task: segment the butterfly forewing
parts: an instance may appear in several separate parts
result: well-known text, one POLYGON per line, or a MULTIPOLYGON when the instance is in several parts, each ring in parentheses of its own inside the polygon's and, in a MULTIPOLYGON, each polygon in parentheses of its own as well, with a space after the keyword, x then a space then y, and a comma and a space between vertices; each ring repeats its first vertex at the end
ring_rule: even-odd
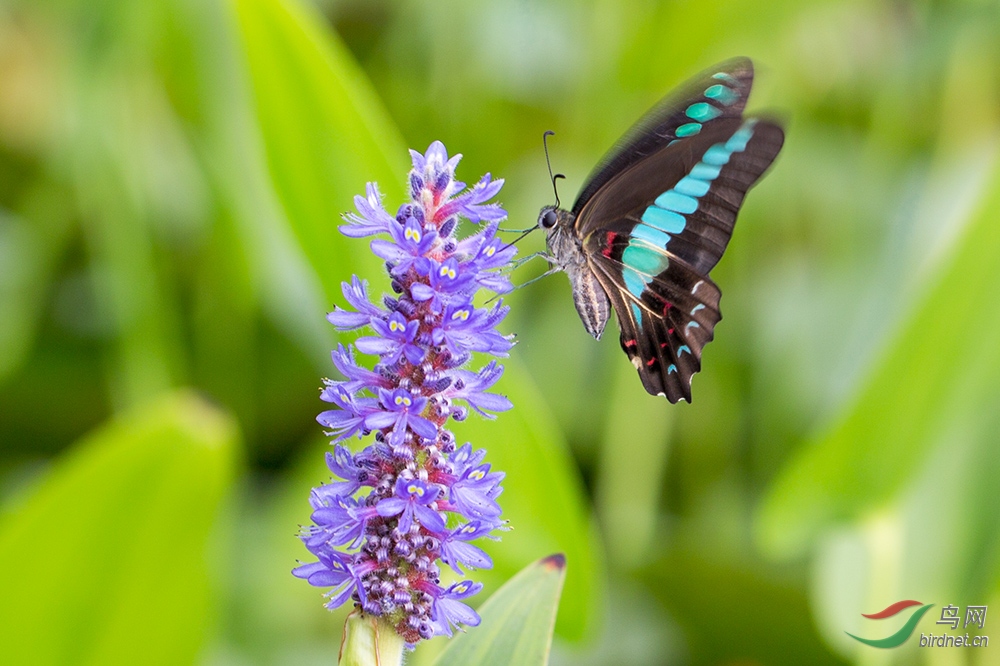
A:
POLYGON ((663 98, 626 132, 591 172, 572 209, 576 214, 609 181, 619 173, 670 143, 697 135, 705 125, 722 118, 737 118, 741 116, 752 85, 754 67, 748 58, 736 58, 720 64, 683 84, 663 98))
POLYGON ((650 243, 666 248, 706 276, 721 257, 732 235, 737 214, 749 187, 758 180, 780 150, 783 140, 782 129, 768 120, 748 119, 726 119, 715 122, 700 135, 663 148, 614 177, 585 206, 576 219, 576 232, 582 238, 608 230, 649 239, 650 243))

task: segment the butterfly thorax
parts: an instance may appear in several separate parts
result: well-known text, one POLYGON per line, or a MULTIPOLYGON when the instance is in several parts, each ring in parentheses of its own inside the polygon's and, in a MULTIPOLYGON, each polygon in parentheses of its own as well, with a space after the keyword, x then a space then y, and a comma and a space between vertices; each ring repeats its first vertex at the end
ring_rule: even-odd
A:
POLYGON ((574 228, 575 216, 572 212, 546 205, 539 213, 538 226, 547 233, 546 243, 549 260, 567 275, 571 283, 575 306, 586 329, 594 338, 599 339, 609 319, 611 306, 607 295, 594 273, 583 249, 582 242, 574 228))

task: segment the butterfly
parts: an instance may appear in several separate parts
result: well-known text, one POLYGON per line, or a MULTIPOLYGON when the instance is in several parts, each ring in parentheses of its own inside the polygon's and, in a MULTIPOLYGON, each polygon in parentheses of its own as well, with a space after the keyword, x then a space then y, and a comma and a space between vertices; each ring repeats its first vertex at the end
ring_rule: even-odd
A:
POLYGON ((760 179, 782 148, 784 132, 776 122, 763 118, 744 118, 742 114, 754 79, 751 60, 739 57, 715 66, 668 94, 633 125, 595 167, 570 210, 561 209, 558 204, 541 208, 537 225, 546 232, 547 257, 554 268, 568 275, 576 308, 587 331, 599 340, 613 308, 621 330, 620 345, 637 370, 645 390, 675 403, 682 399, 690 402, 692 376, 700 370, 703 347, 713 339, 715 325, 721 320, 719 288, 708 276, 726 249, 747 190, 760 179))

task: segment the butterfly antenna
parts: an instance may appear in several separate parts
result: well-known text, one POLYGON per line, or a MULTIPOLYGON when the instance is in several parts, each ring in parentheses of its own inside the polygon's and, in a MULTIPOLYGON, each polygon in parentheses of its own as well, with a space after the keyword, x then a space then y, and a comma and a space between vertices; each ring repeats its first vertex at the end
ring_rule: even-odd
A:
POLYGON ((565 179, 565 174, 553 174, 551 166, 547 144, 547 137, 556 134, 551 130, 546 130, 543 135, 543 144, 548 170, 553 187, 556 201, 556 207, 560 208, 561 206, 556 183, 557 179, 561 178, 565 179))
POLYGON ((539 227, 535 226, 523 231, 516 239, 509 243, 504 246, 501 251, 505 250, 510 247, 515 245, 521 240, 534 231, 539 227))

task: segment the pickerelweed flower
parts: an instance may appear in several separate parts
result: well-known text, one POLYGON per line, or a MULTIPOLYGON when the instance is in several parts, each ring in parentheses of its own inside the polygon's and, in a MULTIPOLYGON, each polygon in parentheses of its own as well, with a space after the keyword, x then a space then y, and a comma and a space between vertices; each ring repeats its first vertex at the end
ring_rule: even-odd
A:
POLYGON ((371 250, 386 263, 394 296, 384 296, 380 305, 371 303, 366 282, 355 276, 342 289, 351 310, 336 308, 327 319, 342 332, 366 327, 373 332, 333 351, 333 363, 344 379, 326 381, 320 398, 333 406, 317 417, 333 439, 334 451, 327 454, 327 467, 337 479, 311 491, 312 523, 300 536, 317 561, 298 566, 292 573, 318 587, 329 587, 327 607, 333 609, 351 599, 363 612, 384 617, 409 644, 438 635, 452 635, 454 626, 479 624, 479 615, 462 601, 483 587, 467 578, 445 587, 441 586, 439 560, 463 576, 463 568, 490 568, 493 560, 471 540, 494 536, 504 526, 498 501, 503 475, 483 462, 486 453, 467 444, 457 447, 454 435, 444 427, 449 419, 463 421, 471 409, 488 418, 513 406, 504 396, 489 392, 504 370, 493 360, 477 372, 465 369, 474 351, 504 357, 513 341, 495 329, 509 309, 500 302, 489 308, 475 306, 472 299, 481 288, 500 294, 513 289, 505 271, 517 251, 497 238, 497 226, 507 213, 491 200, 504 183, 486 175, 470 189, 454 178, 460 155, 449 158, 443 144, 434 141, 424 155, 411 151, 413 166, 408 179, 410 199, 393 217, 384 208, 376 185, 369 182, 366 197, 355 197, 357 214, 348 214, 341 232, 350 237, 386 235, 371 242, 371 250), (355 456, 340 442, 353 436, 361 438, 374 433, 373 442, 355 456), (461 217, 479 225, 477 232, 460 239, 457 234, 461 217), (354 351, 379 357, 371 370, 357 364, 354 351))

